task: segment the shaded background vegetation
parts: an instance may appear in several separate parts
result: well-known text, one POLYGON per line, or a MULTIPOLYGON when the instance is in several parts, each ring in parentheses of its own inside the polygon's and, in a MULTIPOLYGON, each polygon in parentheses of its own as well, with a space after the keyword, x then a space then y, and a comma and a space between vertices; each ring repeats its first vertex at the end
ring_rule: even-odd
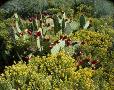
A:
POLYGON ((7 1, 6 3, 2 2, 5 3, 1 6, 1 9, 5 12, 5 16, 8 17, 12 16, 13 12, 17 12, 23 16, 29 16, 40 12, 49 8, 53 8, 54 7, 58 8, 62 7, 64 10, 68 10, 68 7, 72 7, 72 10, 73 8, 75 13, 77 11, 77 7, 81 4, 87 4, 87 3, 93 7, 94 7, 93 14, 93 16, 99 17, 101 16, 108 15, 112 15, 114 11, 114 5, 111 1, 110 3, 110 0, 99 0, 101 1, 97 0, 67 0, 67 3, 66 0, 34 0, 34 3, 33 0, 23 0, 25 1, 21 0, 5 0, 7 1))

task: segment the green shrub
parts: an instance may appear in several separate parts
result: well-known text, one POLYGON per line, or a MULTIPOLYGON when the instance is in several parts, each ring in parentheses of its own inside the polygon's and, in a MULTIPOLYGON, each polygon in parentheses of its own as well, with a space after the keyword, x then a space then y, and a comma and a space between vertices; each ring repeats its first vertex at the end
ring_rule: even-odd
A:
POLYGON ((107 82, 105 78, 103 78, 105 75, 103 69, 94 71, 90 68, 86 68, 82 69, 81 67, 78 71, 76 71, 75 60, 73 59, 68 55, 66 55, 63 51, 61 52, 55 56, 48 55, 48 57, 41 57, 43 58, 37 57, 33 57, 27 65, 25 63, 19 62, 18 64, 10 66, 5 69, 5 73, 0 76, 0 85, 2 89, 3 90, 10 90, 14 89, 23 90, 53 90, 51 89, 56 90, 81 90, 100 90, 100 86, 102 83, 103 82, 99 80, 100 78, 101 77, 104 83, 103 85, 105 85, 104 90, 111 90, 110 87, 109 83, 107 82))
POLYGON ((92 31, 85 30, 81 30, 81 31, 76 32, 74 36, 72 36, 73 38, 73 40, 80 40, 78 41, 82 42, 80 46, 80 48, 85 56, 90 56, 93 60, 97 60, 101 62, 103 66, 106 62, 108 64, 110 61, 108 54, 109 53, 108 51, 111 46, 112 48, 112 36, 111 38, 108 34, 104 34, 92 31))
POLYGON ((6 24, 7 21, 3 20, 0 20, 0 63, 1 61, 0 66, 0 71, 2 71, 5 65, 8 65, 10 61, 9 58, 9 54, 12 47, 12 44, 11 39, 7 30, 8 30, 8 26, 6 24))
POLYGON ((113 19, 110 17, 104 17, 106 18, 101 18, 97 19, 99 18, 94 18, 92 19, 93 23, 93 26, 95 31, 104 33, 105 31, 109 31, 109 32, 111 31, 107 29, 111 29, 113 24, 112 21, 113 23, 113 19))

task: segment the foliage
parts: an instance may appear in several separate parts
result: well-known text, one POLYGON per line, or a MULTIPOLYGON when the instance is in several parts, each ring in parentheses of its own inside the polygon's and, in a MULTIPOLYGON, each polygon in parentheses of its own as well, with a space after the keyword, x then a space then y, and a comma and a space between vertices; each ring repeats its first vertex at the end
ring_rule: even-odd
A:
POLYGON ((53 8, 49 8, 47 11, 47 12, 51 12, 52 14, 56 14, 61 11, 60 10, 60 9, 53 8))
POLYGON ((1 61, 0 66, 0 71, 3 70, 4 66, 10 64, 9 54, 12 47, 12 42, 10 41, 12 41, 7 30, 8 26, 7 25, 8 20, 4 21, 6 20, 0 20, 0 63, 1 61))
MULTIPOLYGON (((94 18, 92 19, 93 23, 94 31, 99 32, 105 33, 105 32, 109 31, 109 32, 111 31, 107 29, 112 29, 113 22, 112 24, 113 20, 111 17, 106 17, 104 18, 98 18, 100 19, 94 18)), ((109 35, 110 35, 110 34, 109 33, 109 35)))
POLYGON ((100 0, 95 0, 94 3, 94 8, 95 12, 94 13, 95 17, 100 17, 108 15, 113 15, 113 9, 114 11, 113 7, 114 8, 112 3, 111 3, 106 0, 102 0, 98 1, 100 0))
POLYGON ((1 7, 2 8, 4 9, 6 14, 5 16, 7 17, 11 17, 11 16, 14 12, 18 12, 20 15, 28 17, 27 16, 29 15, 30 16, 39 12, 43 10, 45 10, 49 8, 58 8, 67 12, 72 8, 74 10, 74 14, 79 13, 81 10, 81 13, 85 13, 88 16, 92 16, 90 15, 97 17, 101 17, 105 15, 112 15, 113 13, 113 4, 109 2, 106 0, 100 0, 102 1, 96 0, 67 0, 67 3, 66 0, 34 0, 34 2, 31 0, 9 0, 8 2, 1 7))
POLYGON ((31 0, 23 0, 25 1, 21 0, 11 0, 8 2, 3 6, 2 7, 5 11, 6 12, 11 14, 11 15, 15 12, 17 12, 21 15, 25 16, 25 14, 27 18, 28 14, 30 16, 36 13, 42 12, 41 11, 46 9, 47 5, 48 5, 47 0, 34 0, 34 2, 31 0))
POLYGON ((88 5, 84 4, 80 4, 77 8, 77 13, 82 13, 89 17, 93 15, 93 7, 91 5, 87 4, 88 5))
POLYGON ((72 36, 73 40, 78 40, 82 42, 79 49, 81 50, 81 51, 84 55, 85 56, 90 56, 93 60, 97 60, 104 64, 107 63, 111 62, 109 61, 108 52, 109 54, 108 50, 111 46, 112 48, 112 39, 109 35, 96 32, 92 31, 82 30, 77 32, 76 32, 74 36, 72 36))
POLYGON ((102 69, 98 70, 95 71, 90 68, 86 68, 82 69, 81 68, 77 71, 76 71, 75 60, 73 59, 68 55, 66 55, 63 51, 61 52, 55 56, 50 55, 47 57, 41 57, 43 58, 38 57, 34 57, 34 58, 30 60, 30 63, 26 65, 25 63, 19 62, 18 64, 8 67, 7 68, 0 78, 0 85, 5 86, 0 88, 2 88, 2 90, 5 90, 5 88, 7 88, 6 90, 16 89, 21 89, 25 90, 28 89, 32 90, 32 89, 50 90, 62 89, 71 90, 90 90, 88 89, 96 90, 96 89, 100 90, 100 87, 102 83, 103 82, 99 81, 100 77, 101 77, 104 83, 102 84, 105 85, 104 90, 111 90, 110 85, 103 77, 105 76, 104 73, 104 71, 102 69))
MULTIPOLYGON (((90 18, 95 10, 95 6, 96 2, 92 0, 66 0, 50 0, 27 0, 21 1, 23 0, 17 0, 14 2, 12 0, 5 4, 8 6, 3 6, 2 8, 5 8, 6 12, 2 9, 0 11, 0 67, 0 71, 3 70, 5 66, 7 66, 3 72, 0 76, 0 90, 40 90, 98 90, 110 90, 114 89, 113 85, 114 73, 114 41, 113 19, 112 17, 90 18), (4 20, 4 16, 9 12, 13 14, 14 12, 14 15, 6 20, 4 20), (87 29, 82 30, 86 22, 90 22, 87 29), (22 18, 21 15, 25 16, 27 18, 22 18), (77 14, 75 18, 74 16, 73 14, 77 14)), ((107 10, 103 7, 104 13, 101 9, 95 14, 101 15, 108 14, 107 10)))

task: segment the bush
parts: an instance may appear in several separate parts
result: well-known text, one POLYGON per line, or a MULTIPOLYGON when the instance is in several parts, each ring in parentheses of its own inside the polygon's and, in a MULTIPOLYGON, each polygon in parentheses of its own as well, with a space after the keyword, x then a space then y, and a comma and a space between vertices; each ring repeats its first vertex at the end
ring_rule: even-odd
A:
POLYGON ((102 18, 96 19, 98 18, 93 18, 93 24, 94 30, 98 32, 102 32, 102 33, 106 31, 110 31, 109 32, 111 31, 107 29, 112 29, 113 25, 112 27, 113 23, 112 24, 113 20, 111 17, 104 17, 106 18, 102 18))
POLYGON ((14 22, 13 18, 10 18, 6 20, 2 20, 1 18, 0 23, 0 63, 1 61, 0 66, 0 72, 2 72, 5 66, 10 65, 12 65, 14 61, 15 59, 15 61, 19 61, 20 60, 20 56, 23 55, 25 54, 23 54, 25 49, 28 44, 30 44, 29 42, 25 43, 21 41, 15 41, 12 28, 11 28, 10 24, 12 24, 13 20, 14 22))
MULTIPOLYGON (((101 67, 101 66, 107 68, 105 67, 110 67, 111 69, 111 64, 109 63, 113 62, 113 59, 110 58, 109 54, 110 50, 108 49, 112 47, 112 37, 107 34, 104 34, 92 31, 85 30, 81 30, 81 31, 76 32, 74 36, 72 36, 73 41, 74 40, 77 40, 81 42, 81 43, 80 47, 76 50, 76 54, 77 53, 77 50, 80 50, 78 51, 82 53, 77 54, 79 57, 80 59, 78 59, 79 60, 81 59, 82 60, 87 60, 88 63, 92 61, 96 61, 94 62, 93 63, 94 64, 98 62, 100 63, 96 66, 96 68, 101 67)), ((74 59, 76 55, 74 54, 75 55, 74 57, 74 59)), ((76 59, 77 60, 77 57, 76 59)))
POLYGON ((2 88, 2 90, 10 90, 14 89, 27 90, 39 90, 37 89, 44 90, 56 90, 60 89, 73 90, 91 90, 100 89, 101 81, 99 81, 100 77, 103 79, 105 87, 104 90, 110 90, 110 86, 109 84, 104 77, 105 75, 103 69, 97 70, 95 71, 90 68, 83 68, 85 69, 80 68, 77 72, 76 68, 77 68, 74 61, 76 60, 72 59, 69 55, 66 55, 63 51, 56 55, 57 56, 48 55, 48 57, 41 57, 43 58, 37 57, 33 57, 27 65, 25 63, 21 62, 18 63, 18 64, 10 66, 5 69, 5 73, 1 75, 0 80, 0 86, 4 86, 0 88, 2 88))
POLYGON ((93 54, 91 53, 93 55, 94 55, 98 54, 102 59, 104 57, 104 53, 106 56, 107 50, 110 46, 111 48, 112 42, 112 40, 110 36, 105 34, 105 35, 101 33, 94 32, 92 31, 83 30, 76 32, 74 36, 73 37, 74 41, 75 40, 83 41, 84 42, 84 46, 83 43, 81 47, 85 50, 86 48, 87 50, 85 51, 91 52, 92 50, 97 50, 96 51, 98 50, 98 52, 94 53, 96 52, 93 51, 93 54))
POLYGON ((3 20, 5 21, 1 20, 0 21, 0 63, 1 61, 0 66, 0 70, 1 72, 6 64, 7 66, 10 62, 9 57, 8 59, 10 51, 12 47, 12 44, 8 31, 7 32, 8 28, 6 24, 7 21, 3 20))

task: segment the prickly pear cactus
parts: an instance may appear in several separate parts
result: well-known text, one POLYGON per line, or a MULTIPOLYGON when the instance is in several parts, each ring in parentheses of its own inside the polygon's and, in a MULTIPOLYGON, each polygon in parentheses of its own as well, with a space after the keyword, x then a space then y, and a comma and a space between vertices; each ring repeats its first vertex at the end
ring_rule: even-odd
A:
POLYGON ((65 19, 63 17, 62 24, 62 33, 66 32, 65 31, 65 19))
POLYGON ((86 16, 82 15, 80 17, 80 28, 82 28, 83 29, 85 25, 85 17, 86 16))
POLYGON ((39 27, 39 23, 40 23, 36 17, 35 21, 37 30, 39 27))
POLYGON ((74 21, 73 20, 70 24, 71 28, 73 31, 78 30, 80 25, 79 24, 78 22, 74 21))
POLYGON ((63 16, 63 17, 61 18, 66 19, 66 15, 64 11, 63 16))
POLYGON ((14 34, 15 40, 18 40, 19 38, 20 37, 16 34, 18 33, 14 27, 12 27, 13 32, 14 34))
POLYGON ((87 29, 89 26, 90 22, 88 20, 84 26, 84 29, 87 29))
POLYGON ((59 48, 62 49, 65 47, 65 41, 63 40, 58 41, 61 43, 57 44, 61 47, 59 48))
POLYGON ((65 41, 64 40, 60 40, 58 44, 56 44, 51 50, 51 54, 53 55, 57 55, 55 54, 59 53, 59 51, 65 47, 65 41))
POLYGON ((19 22, 18 24, 19 18, 17 14, 16 12, 14 15, 16 19, 16 28, 19 33, 21 32, 21 29, 19 27, 19 22))
POLYGON ((65 33, 66 34, 68 35, 72 33, 70 22, 66 22, 65 33))
POLYGON ((60 49, 60 47, 57 43, 51 50, 51 54, 53 55, 57 55, 55 54, 59 53, 60 49))
POLYGON ((32 23, 33 27, 34 32, 36 30, 38 30, 38 24, 37 19, 34 19, 32 23))
POLYGON ((48 30, 49 29, 45 26, 44 28, 43 26, 43 36, 45 36, 47 34, 48 30))
POLYGON ((53 19, 54 21, 54 32, 55 34, 59 32, 61 29, 61 25, 60 25, 58 17, 57 17, 55 14, 53 19))
POLYGON ((37 32, 35 32, 36 40, 37 44, 37 48, 38 48, 40 52, 42 48, 41 45, 42 41, 44 37, 43 36, 43 32, 42 28, 39 28, 37 32))
POLYGON ((40 41, 40 37, 37 37, 37 47, 40 51, 41 50, 40 41))

